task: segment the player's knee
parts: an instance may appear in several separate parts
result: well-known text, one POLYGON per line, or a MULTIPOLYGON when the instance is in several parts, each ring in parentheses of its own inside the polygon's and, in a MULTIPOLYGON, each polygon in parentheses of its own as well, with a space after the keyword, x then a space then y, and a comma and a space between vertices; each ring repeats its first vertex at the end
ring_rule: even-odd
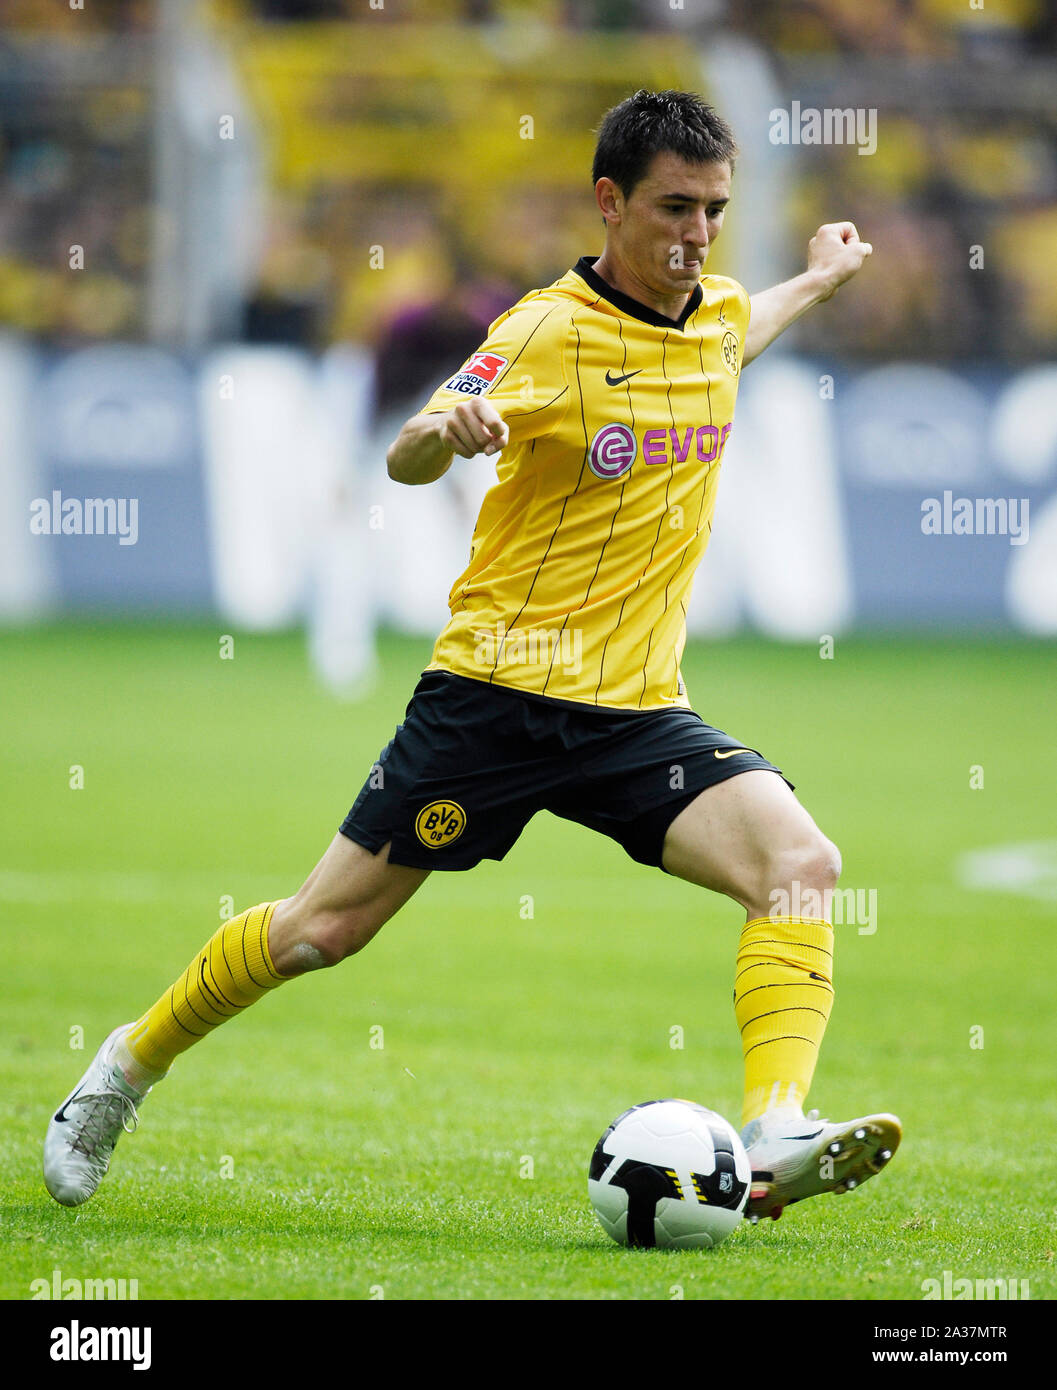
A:
POLYGON ((839 848, 823 835, 819 834, 815 840, 803 850, 801 868, 803 881, 816 888, 830 890, 836 886, 842 872, 842 862, 839 848))
POLYGON ((291 898, 277 908, 269 942, 273 962, 277 971, 285 976, 294 976, 334 966, 363 947, 374 933, 358 909, 328 909, 312 908, 291 898))
POLYGON ((770 897, 776 892, 782 893, 812 890, 822 893, 830 892, 837 884, 842 868, 840 852, 834 844, 819 832, 810 837, 780 848, 771 856, 766 870, 764 887, 770 897))
POLYGON ((375 929, 359 907, 318 910, 306 919, 299 948, 304 951, 307 969, 332 967, 363 948, 374 934, 375 929))

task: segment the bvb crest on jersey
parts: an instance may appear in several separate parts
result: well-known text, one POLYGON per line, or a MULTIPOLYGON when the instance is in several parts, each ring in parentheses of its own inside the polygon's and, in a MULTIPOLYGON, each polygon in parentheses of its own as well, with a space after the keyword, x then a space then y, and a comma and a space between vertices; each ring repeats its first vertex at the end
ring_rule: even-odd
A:
POLYGON ((739 346, 737 336, 732 332, 728 331, 724 336, 721 347, 722 360, 725 366, 732 376, 737 376, 739 372, 739 346))

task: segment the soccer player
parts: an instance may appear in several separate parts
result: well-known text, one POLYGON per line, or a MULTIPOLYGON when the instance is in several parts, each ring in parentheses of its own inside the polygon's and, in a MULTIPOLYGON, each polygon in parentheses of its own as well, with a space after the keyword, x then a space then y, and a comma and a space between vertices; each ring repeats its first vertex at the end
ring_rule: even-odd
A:
POLYGON ((528 294, 493 324, 483 345, 402 428, 387 453, 390 477, 405 485, 428 485, 464 457, 497 455, 497 481, 482 503, 466 568, 450 591, 451 614, 401 723, 320 862, 294 897, 253 907, 224 924, 171 987, 135 1023, 116 1028, 50 1124, 45 1143, 45 1184, 59 1202, 76 1206, 95 1193, 122 1130, 134 1128, 139 1104, 181 1053, 288 979, 338 963, 363 948, 435 870, 462 870, 507 853, 530 818, 541 808, 612 837, 633 859, 734 899, 747 913, 735 955, 734 1010, 744 1052, 743 1135, 754 1173, 747 1213, 757 1219, 814 1194, 847 1191, 879 1171, 899 1145, 900 1122, 883 1113, 834 1124, 802 1111, 832 1004, 833 933, 827 911, 841 861, 776 765, 694 713, 680 671, 690 584, 710 536, 719 467, 732 424, 739 373, 797 318, 856 274, 872 251, 849 222, 826 224, 810 239, 805 272, 752 298, 734 281, 705 273, 730 197, 736 146, 726 123, 691 93, 640 91, 607 113, 600 128, 592 176, 606 241, 554 284, 528 294), (818 915, 782 915, 782 905, 818 902, 818 915))

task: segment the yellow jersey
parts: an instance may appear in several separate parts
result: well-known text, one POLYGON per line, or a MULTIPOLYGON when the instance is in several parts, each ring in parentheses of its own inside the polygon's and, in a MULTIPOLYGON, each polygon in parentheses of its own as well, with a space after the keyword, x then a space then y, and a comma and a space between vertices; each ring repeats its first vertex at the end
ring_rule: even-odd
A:
POLYGON ((527 295, 493 323, 481 348, 428 400, 423 413, 445 412, 466 395, 485 395, 509 427, 509 442, 497 459, 497 481, 484 498, 471 543, 469 563, 450 591, 451 618, 437 639, 429 667, 551 698, 607 708, 647 710, 690 705, 680 669, 691 580, 709 542, 721 457, 731 428, 749 309, 748 292, 734 280, 704 275, 678 320, 671 320, 607 285, 586 257, 554 284, 527 295))

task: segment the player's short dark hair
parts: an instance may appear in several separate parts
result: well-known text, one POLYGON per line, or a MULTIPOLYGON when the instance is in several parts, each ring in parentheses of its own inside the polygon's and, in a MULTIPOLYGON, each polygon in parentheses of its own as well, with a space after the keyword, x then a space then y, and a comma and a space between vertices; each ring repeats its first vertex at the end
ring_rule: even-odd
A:
POLYGON ((605 113, 599 128, 593 164, 593 184, 601 177, 611 178, 627 198, 645 174, 654 156, 662 152, 670 152, 690 163, 703 164, 727 162, 733 170, 737 147, 732 130, 714 110, 693 93, 670 90, 655 92, 641 89, 605 113))

